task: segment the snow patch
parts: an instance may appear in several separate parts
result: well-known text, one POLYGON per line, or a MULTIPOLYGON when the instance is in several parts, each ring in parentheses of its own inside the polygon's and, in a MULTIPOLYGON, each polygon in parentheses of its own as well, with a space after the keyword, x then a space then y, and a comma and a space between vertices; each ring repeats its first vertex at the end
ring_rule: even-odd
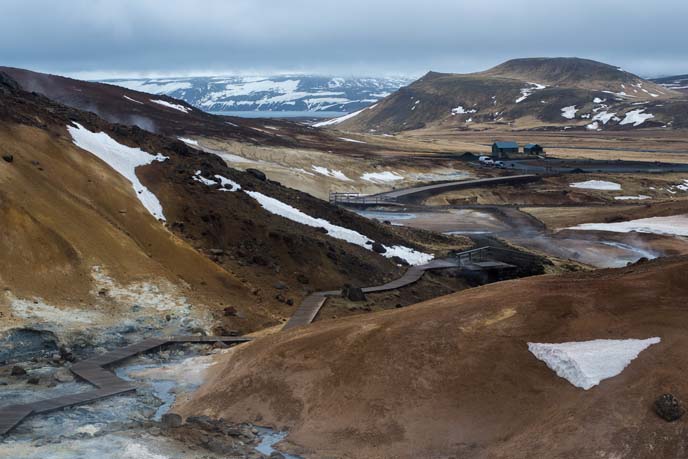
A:
POLYGON ((585 230, 604 231, 622 233, 628 233, 632 232, 679 236, 688 236, 688 215, 676 215, 678 216, 660 217, 654 217, 614 223, 587 223, 567 228, 573 230, 585 230))
POLYGON ((643 113, 646 109, 638 109, 626 113, 624 119, 618 124, 622 125, 633 124, 634 128, 642 124, 649 119, 654 118, 654 115, 647 113, 643 113))
MULTIPOLYGON (((312 217, 297 209, 287 204, 258 192, 254 191, 244 191, 255 199, 263 208, 269 212, 295 222, 305 225, 317 228, 324 228, 330 236, 359 246, 372 251, 372 240, 356 231, 335 225, 324 219, 312 217)), ((398 256, 405 260, 412 265, 418 265, 426 263, 432 260, 434 256, 430 254, 423 253, 407 247, 400 246, 385 247, 387 252, 382 255, 388 258, 398 256)))
POLYGON ((566 118, 567 119, 574 119, 576 114, 578 110, 575 105, 571 106, 568 106, 561 109, 562 113, 562 117, 566 118))
POLYGON ((559 376, 565 379, 575 386, 587 390, 599 384, 602 380, 617 376, 644 350, 650 346, 661 342, 661 338, 655 337, 643 340, 635 339, 614 340, 606 339, 578 342, 569 342, 553 344, 537 343, 528 343, 529 351, 537 358, 542 361, 559 376))
POLYGON ((588 180, 590 181, 571 183, 569 186, 573 188, 586 189, 600 190, 609 191, 617 191, 621 190, 621 185, 617 183, 613 182, 604 181, 596 180, 588 180))
POLYGON ((113 169, 128 180, 132 185, 137 197, 144 207, 157 219, 165 221, 165 217, 160 203, 156 196, 141 183, 135 172, 137 167, 151 164, 156 161, 162 162, 169 159, 161 154, 152 155, 138 148, 133 148, 120 144, 104 132, 94 133, 75 122, 76 127, 72 126, 67 127, 75 145, 93 154, 106 163, 113 169))
POLYGON ((349 178, 340 170, 329 169, 324 167, 312 165, 312 169, 319 174, 337 179, 343 181, 353 181, 349 178))
POLYGON ((329 126, 336 125, 353 118, 366 110, 374 109, 378 105, 374 103, 374 105, 346 115, 340 117, 325 121, 313 124, 314 127, 324 127, 329 126))
POLYGON ((466 109, 465 110, 463 106, 459 106, 450 110, 452 115, 463 114, 472 114, 477 112, 477 110, 475 109, 466 109))
POLYGON ((182 137, 178 137, 178 141, 179 140, 189 145, 195 146, 195 147, 199 146, 199 142, 195 140, 187 138, 182 137))
POLYGON ((349 138, 341 137, 340 137, 337 139, 344 141, 354 143, 367 144, 367 142, 362 141, 349 138))
POLYGON ((617 200, 642 200, 651 199, 651 197, 646 195, 639 195, 635 196, 615 196, 614 199, 617 200))
POLYGON ((546 88, 546 85, 544 85, 536 83, 528 82, 528 84, 532 86, 528 87, 527 87, 520 90, 522 96, 515 100, 515 103, 519 103, 523 101, 528 98, 531 94, 537 90, 541 90, 546 88))
POLYGON ((187 113, 191 111, 191 108, 185 106, 180 104, 176 104, 170 103, 164 100, 151 100, 151 102, 182 112, 186 114, 187 113))
POLYGON ((383 172, 377 172, 365 173, 360 177, 365 181, 376 183, 385 183, 397 181, 405 179, 400 175, 395 172, 389 171, 385 171, 383 172))
POLYGON ((132 102, 139 104, 144 105, 144 103, 140 101, 136 100, 125 95, 123 95, 123 98, 132 102))

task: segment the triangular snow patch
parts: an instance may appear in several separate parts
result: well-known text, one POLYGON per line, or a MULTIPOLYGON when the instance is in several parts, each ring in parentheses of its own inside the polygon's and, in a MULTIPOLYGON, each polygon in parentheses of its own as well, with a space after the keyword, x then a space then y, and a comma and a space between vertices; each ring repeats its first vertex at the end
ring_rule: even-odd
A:
POLYGON ((587 390, 598 384, 602 380, 618 375, 646 348, 661 341, 658 337, 641 340, 636 339, 614 340, 607 340, 603 339, 580 342, 571 342, 554 344, 538 343, 528 343, 529 350, 559 376, 567 380, 575 386, 587 390))

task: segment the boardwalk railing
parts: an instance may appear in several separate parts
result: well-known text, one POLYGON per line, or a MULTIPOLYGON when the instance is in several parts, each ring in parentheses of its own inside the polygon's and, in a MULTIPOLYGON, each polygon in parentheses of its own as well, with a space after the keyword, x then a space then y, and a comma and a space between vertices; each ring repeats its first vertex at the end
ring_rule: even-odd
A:
POLYGON ((349 192, 331 192, 329 195, 329 203, 335 205, 341 204, 360 205, 375 205, 393 203, 397 202, 396 198, 384 196, 385 195, 363 195, 359 193, 349 192))

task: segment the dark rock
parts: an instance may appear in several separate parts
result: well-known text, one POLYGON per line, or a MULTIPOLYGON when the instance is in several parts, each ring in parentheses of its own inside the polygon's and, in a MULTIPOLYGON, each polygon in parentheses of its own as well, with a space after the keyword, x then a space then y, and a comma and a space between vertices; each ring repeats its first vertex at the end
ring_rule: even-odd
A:
POLYGON ((162 416, 161 420, 161 424, 166 428, 176 428, 182 426, 182 418, 179 414, 173 413, 167 413, 162 416))
POLYGON ((314 229, 317 230, 315 231, 321 233, 325 234, 328 234, 328 230, 326 228, 322 227, 318 227, 314 229))
POLYGON ((36 385, 40 384, 40 378, 38 377, 30 377, 27 381, 27 383, 32 385, 36 385))
POLYGON ((672 422, 681 418, 685 412, 679 400, 671 394, 662 394, 654 403, 654 409, 657 415, 668 422, 672 422))
POLYGON ((308 282, 310 282, 308 277, 303 274, 299 274, 297 277, 297 281, 300 283, 305 285, 310 283, 308 282))
POLYGON ((223 249, 210 249, 209 252, 213 255, 215 255, 220 256, 225 254, 225 253, 223 249))
POLYGON ((397 264, 403 266, 409 266, 409 263, 404 259, 398 256, 395 256, 391 258, 392 261, 397 264))
POLYGON ((351 301, 357 302, 362 301, 366 301, 366 297, 362 289, 358 287, 354 287, 347 285, 342 289, 342 296, 347 299, 351 301))
POLYGON ((222 341, 216 341, 212 346, 213 349, 226 349, 230 347, 222 341))
POLYGON ((290 306, 292 306, 294 303, 293 299, 290 298, 286 300, 286 304, 290 306))
POLYGON ((237 315, 237 309, 231 306, 228 306, 223 309, 223 312, 225 316, 232 316, 232 317, 237 315))
POLYGON ((13 376, 23 376, 27 374, 26 370, 23 367, 16 365, 12 367, 11 372, 10 374, 13 376))
POLYGON ((274 283, 273 286, 275 289, 282 290, 287 289, 287 285, 285 283, 281 281, 278 281, 274 283))
POLYGON ((389 220, 384 220, 383 223, 387 225, 391 225, 393 223, 389 220))
POLYGON ((248 168, 247 170, 246 168, 246 172, 252 175, 259 180, 264 181, 268 180, 267 179, 266 174, 261 171, 257 169, 252 168, 248 168))
POLYGON ((2 156, 2 159, 8 163, 12 163, 14 159, 13 155, 9 154, 6 154, 2 156))
POLYGON ((378 242, 374 242, 372 245, 372 250, 375 252, 379 254, 383 254, 386 253, 387 250, 386 249, 382 244, 378 242))
POLYGON ((285 456, 282 454, 276 451, 274 451, 270 454, 269 459, 285 459, 285 456))

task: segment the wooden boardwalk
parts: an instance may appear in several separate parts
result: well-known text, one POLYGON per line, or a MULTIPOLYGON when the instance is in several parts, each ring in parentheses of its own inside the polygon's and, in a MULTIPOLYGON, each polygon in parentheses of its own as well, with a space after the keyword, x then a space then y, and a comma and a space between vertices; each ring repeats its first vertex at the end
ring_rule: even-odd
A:
POLYGON ((105 368, 129 358, 158 348, 169 343, 181 343, 186 342, 209 343, 221 342, 226 343, 240 343, 249 341, 249 338, 216 336, 171 336, 173 337, 150 338, 135 344, 84 360, 73 365, 70 370, 78 377, 95 386, 96 390, 18 405, 12 405, 0 408, 0 436, 6 435, 23 420, 30 415, 48 412, 75 405, 92 402, 100 399, 116 395, 135 391, 136 387, 121 379, 105 368))
MULTIPOLYGON (((24 404, 0 407, 0 437, 4 436, 30 415, 44 413, 75 405, 92 402, 103 398, 135 391, 136 387, 120 378, 106 368, 139 354, 153 350, 170 343, 186 343, 190 342, 205 343, 241 343, 250 341, 250 338, 215 336, 170 336, 172 337, 149 338, 137 343, 75 363, 70 370, 78 377, 95 386, 95 390, 24 404)), ((482 263, 499 263, 488 259, 491 247, 482 247, 456 254, 454 258, 433 260, 425 264, 411 267, 399 278, 382 285, 363 288, 363 293, 374 293, 398 289, 417 282, 428 270, 478 266, 482 263)), ((305 298, 283 328, 285 330, 312 323, 329 297, 342 295, 340 290, 334 290, 314 293, 305 298)))
MULTIPOLYGON (((415 266, 410 267, 402 277, 382 285, 362 288, 363 293, 374 293, 398 289, 414 283, 421 279, 425 272, 429 270, 452 268, 457 268, 461 266, 460 258, 455 259, 437 259, 423 265, 415 266)), ((342 295, 340 290, 317 292, 310 295, 303 300, 296 311, 282 329, 287 330, 293 328, 310 324, 315 318, 329 297, 342 295)))
POLYGON ((334 204, 350 205, 355 206, 374 206, 389 205, 398 206, 404 203, 412 203, 439 194, 454 190, 487 186, 515 184, 520 184, 540 180, 541 176, 529 174, 517 175, 437 183, 423 186, 404 188, 372 195, 364 196, 353 193, 332 193, 330 197, 330 202, 334 204))

